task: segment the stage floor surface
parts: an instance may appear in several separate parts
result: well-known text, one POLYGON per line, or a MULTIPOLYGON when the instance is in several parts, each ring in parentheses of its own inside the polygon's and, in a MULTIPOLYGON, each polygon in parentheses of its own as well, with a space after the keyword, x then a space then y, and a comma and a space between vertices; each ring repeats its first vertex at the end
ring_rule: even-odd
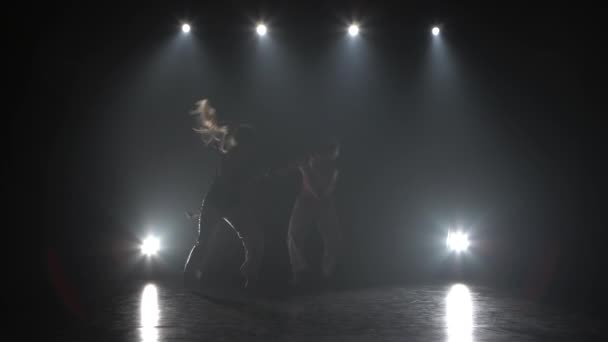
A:
POLYGON ((608 341, 608 326, 605 321, 558 309, 541 306, 528 301, 517 299, 489 288, 458 283, 439 285, 381 287, 295 296, 278 300, 258 300, 236 297, 217 300, 183 288, 178 282, 152 281, 134 284, 113 298, 92 325, 85 329, 63 331, 56 337, 68 341, 292 341, 608 341))

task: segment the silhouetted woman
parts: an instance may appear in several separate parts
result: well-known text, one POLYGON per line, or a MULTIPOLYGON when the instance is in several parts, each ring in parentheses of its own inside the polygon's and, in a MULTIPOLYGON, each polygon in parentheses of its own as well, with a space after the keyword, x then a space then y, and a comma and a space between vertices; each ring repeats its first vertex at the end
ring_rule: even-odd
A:
POLYGON ((241 273, 246 279, 246 286, 257 280, 258 275, 261 264, 264 245, 263 231, 260 225, 259 214, 256 206, 262 172, 260 165, 257 139, 253 127, 245 124, 224 122, 220 121, 214 108, 210 106, 208 100, 203 100, 197 103, 197 109, 193 112, 200 116, 201 126, 194 130, 201 135, 206 144, 220 153, 220 160, 216 176, 203 202, 199 218, 199 235, 196 243, 189 254, 184 271, 185 280, 189 281, 196 277, 205 278, 207 267, 206 263, 209 258, 207 254, 210 248, 211 238, 224 221, 235 230, 242 243, 245 250, 245 260, 241 266, 241 273))

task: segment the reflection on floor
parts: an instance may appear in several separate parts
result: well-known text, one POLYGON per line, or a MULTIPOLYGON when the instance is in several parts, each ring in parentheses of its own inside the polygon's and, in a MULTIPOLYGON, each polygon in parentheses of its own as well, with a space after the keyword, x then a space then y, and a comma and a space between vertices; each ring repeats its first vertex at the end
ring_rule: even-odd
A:
POLYGON ((311 296, 302 296, 280 301, 212 301, 174 285, 147 283, 126 292, 109 305, 111 309, 97 323, 97 329, 67 335, 73 340, 120 340, 149 342, 178 340, 183 341, 223 340, 238 341, 444 341, 457 342, 490 341, 576 341, 606 340, 608 328, 605 323, 591 320, 566 312, 552 311, 530 303, 503 296, 491 289, 457 284, 440 286, 398 287, 357 290, 311 296))

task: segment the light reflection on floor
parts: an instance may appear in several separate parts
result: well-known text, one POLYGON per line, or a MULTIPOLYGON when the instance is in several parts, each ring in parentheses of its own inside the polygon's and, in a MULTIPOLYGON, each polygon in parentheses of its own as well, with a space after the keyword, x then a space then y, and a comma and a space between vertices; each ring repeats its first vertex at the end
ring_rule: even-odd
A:
POLYGON ((608 330, 605 322, 570 312, 545 307, 498 292, 494 289, 470 284, 398 286, 347 290, 307 296, 296 296, 274 302, 267 301, 253 302, 238 298, 228 301, 215 301, 186 290, 176 281, 171 281, 140 284, 132 287, 112 300, 95 325, 99 332, 92 335, 90 329, 73 331, 74 337, 69 341, 197 341, 208 340, 302 342, 345 341, 448 341, 452 342, 497 341, 608 341, 608 330))
POLYGON ((474 325, 473 303, 470 290, 466 285, 460 284, 455 284, 450 288, 446 297, 446 325, 447 341, 452 342, 472 342, 474 325))
POLYGON ((157 287, 153 284, 149 284, 145 286, 141 296, 140 313, 140 322, 141 342, 158 342, 158 327, 160 310, 158 303, 158 292, 157 287))

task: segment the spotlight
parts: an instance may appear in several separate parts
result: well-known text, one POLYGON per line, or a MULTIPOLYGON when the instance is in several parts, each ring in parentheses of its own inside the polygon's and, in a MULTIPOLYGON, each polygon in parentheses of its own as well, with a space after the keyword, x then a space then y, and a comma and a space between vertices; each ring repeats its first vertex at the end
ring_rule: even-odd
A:
POLYGON ((183 33, 189 33, 191 29, 191 26, 189 24, 185 23, 184 23, 181 28, 183 33))
POLYGON ((351 24, 348 28, 348 34, 352 37, 354 37, 358 35, 359 33, 359 26, 355 24, 351 24))
POLYGON ((156 254, 159 251, 160 247, 160 243, 158 238, 152 236, 148 236, 143 242, 140 248, 142 253, 143 254, 147 256, 151 256, 156 254))
POLYGON ((461 231, 457 231, 455 232, 449 231, 446 243, 449 250, 458 253, 463 252, 467 250, 470 244, 467 234, 461 231))
POLYGON ((440 31, 439 27, 435 26, 436 27, 433 27, 431 31, 434 36, 438 36, 440 32, 440 31))
POLYGON ((259 36, 265 36, 267 32, 267 27, 263 23, 259 23, 256 27, 256 31, 259 36))

